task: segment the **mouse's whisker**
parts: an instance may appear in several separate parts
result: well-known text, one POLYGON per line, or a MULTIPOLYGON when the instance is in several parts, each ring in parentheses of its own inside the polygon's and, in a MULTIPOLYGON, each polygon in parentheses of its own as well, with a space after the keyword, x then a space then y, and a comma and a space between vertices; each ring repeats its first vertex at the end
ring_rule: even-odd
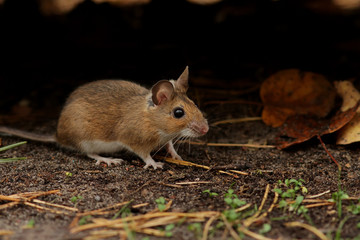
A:
MULTIPOLYGON (((152 156, 153 157, 162 149, 169 143, 167 142, 161 146, 152 156)), ((173 142, 173 146, 179 139, 179 135, 177 135, 170 140, 171 141, 173 142), (176 139, 175 141, 173 140, 176 139)), ((169 153, 167 151, 166 155, 167 157, 169 153)))
POLYGON ((166 143, 159 148, 158 149, 152 156, 153 157, 162 149, 168 144, 166 143))
POLYGON ((184 136, 180 136, 177 140, 178 143, 179 141, 178 147, 177 145, 176 151, 178 151, 180 147, 183 142, 184 136))
POLYGON ((174 145, 180 140, 184 137, 180 135, 177 136, 172 139, 173 140, 176 138, 175 142, 174 140, 173 142, 173 146, 174 145))

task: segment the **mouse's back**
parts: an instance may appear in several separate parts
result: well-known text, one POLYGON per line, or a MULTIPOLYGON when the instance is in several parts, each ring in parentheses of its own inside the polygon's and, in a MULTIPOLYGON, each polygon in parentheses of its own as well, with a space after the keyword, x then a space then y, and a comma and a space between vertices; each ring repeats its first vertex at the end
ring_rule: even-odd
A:
POLYGON ((112 139, 113 130, 117 122, 124 118, 124 115, 129 113, 129 109, 135 108, 134 103, 139 102, 140 99, 144 99, 149 92, 146 88, 131 82, 119 80, 100 80, 83 85, 78 88, 69 96, 61 113, 58 122, 56 137, 58 143, 71 148, 80 149, 80 141, 97 139, 107 141, 112 139))

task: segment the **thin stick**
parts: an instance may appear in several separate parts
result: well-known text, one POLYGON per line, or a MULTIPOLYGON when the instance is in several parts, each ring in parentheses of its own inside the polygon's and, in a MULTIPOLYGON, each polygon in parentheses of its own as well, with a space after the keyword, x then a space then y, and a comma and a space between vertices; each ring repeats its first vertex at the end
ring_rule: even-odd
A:
POLYGON ((143 224, 138 227, 140 228, 148 228, 155 227, 163 225, 172 223, 178 221, 178 217, 176 216, 166 216, 164 217, 156 218, 152 220, 148 221, 143 224))
POLYGON ((137 204, 132 206, 132 208, 138 208, 142 207, 147 206, 150 204, 148 203, 140 203, 142 204, 137 204))
POLYGON ((235 178, 239 178, 239 176, 235 175, 225 171, 220 170, 217 172, 224 174, 229 175, 235 178))
POLYGON ((124 218, 114 220, 110 220, 105 222, 97 223, 92 223, 80 226, 75 227, 71 229, 71 233, 75 233, 86 230, 102 227, 113 226, 120 223, 121 224, 124 222, 143 221, 155 218, 169 216, 176 216, 179 218, 194 218, 198 219, 208 217, 216 216, 220 213, 213 211, 209 211, 205 212, 186 213, 178 212, 154 212, 148 213, 144 215, 135 216, 131 216, 124 218))
POLYGON ((0 195, 0 200, 9 201, 17 202, 22 201, 18 198, 9 196, 0 195))
POLYGON ((28 202, 24 202, 24 204, 35 208, 38 210, 40 210, 52 212, 58 214, 73 215, 68 212, 56 210, 50 208, 44 207, 28 202))
POLYGON ((277 146, 271 145, 251 144, 247 144, 231 143, 207 143, 203 142, 185 141, 178 141, 181 143, 188 143, 192 145, 200 145, 212 147, 241 147, 258 148, 274 148, 277 146))
POLYGON ((4 236, 13 235, 14 232, 9 230, 0 230, 0 236, 4 236))
POLYGON ((309 231, 316 235, 318 237, 322 240, 329 240, 323 233, 316 228, 310 225, 304 223, 298 222, 288 222, 283 224, 287 227, 300 227, 304 228, 309 231))
POLYGON ((225 120, 217 121, 209 125, 214 126, 215 126, 223 124, 234 123, 246 122, 253 121, 258 121, 262 119, 261 117, 247 117, 243 118, 227 119, 225 120))
POLYGON ((171 184, 159 182, 159 184, 170 187, 179 188, 183 188, 183 186, 180 186, 175 184, 171 184))
MULTIPOLYGON (((329 201, 330 200, 318 199, 305 199, 301 202, 304 203, 328 203, 329 201)), ((288 200, 286 201, 288 204, 292 204, 296 202, 295 200, 288 200)))
MULTIPOLYGON (((164 157, 163 159, 168 162, 173 163, 180 165, 187 166, 193 166, 209 170, 211 170, 212 169, 208 166, 197 164, 190 162, 182 160, 173 159, 173 158, 164 157)), ((225 171, 220 170, 217 172, 225 174, 232 176, 236 178, 238 178, 240 177, 236 175, 225 171)))
POLYGON ((328 202, 326 203, 321 203, 313 204, 305 205, 306 208, 311 208, 324 206, 335 205, 335 202, 328 202))
POLYGON ((324 195, 331 192, 329 191, 331 190, 329 190, 325 191, 325 192, 314 195, 309 196, 305 197, 308 199, 317 198, 324 195))
MULTIPOLYGON (((104 215, 112 212, 105 212, 105 211, 110 209, 115 208, 122 206, 123 206, 130 203, 132 201, 127 201, 125 202, 119 203, 112 205, 108 207, 103 208, 95 210, 88 211, 81 213, 77 214, 77 216, 81 216, 94 215, 104 215)), ((116 210, 117 212, 117 209, 116 210)))
POLYGON ((42 204, 54 207, 65 209, 71 211, 77 212, 78 210, 77 208, 69 207, 57 204, 51 203, 50 203, 36 199, 31 200, 36 203, 42 204))
POLYGON ((202 184, 213 184, 213 182, 207 181, 199 181, 195 182, 178 182, 174 184, 181 185, 187 185, 202 184))
POLYGON ((341 168, 340 164, 339 164, 328 150, 325 145, 320 136, 321 135, 317 135, 317 137, 319 140, 321 144, 326 152, 335 163, 337 166, 339 171, 341 171, 342 168, 341 168))
POLYGON ((153 235, 159 237, 163 237, 165 236, 165 232, 160 230, 148 228, 139 229, 137 228, 133 230, 140 233, 143 233, 149 235, 153 235))
POLYGON ((222 214, 221 216, 224 222, 226 227, 230 233, 231 236, 236 240, 241 240, 240 236, 235 232, 237 231, 235 231, 227 220, 225 216, 222 214))
POLYGON ((251 206, 253 205, 250 203, 247 204, 239 208, 235 209, 235 212, 240 212, 250 207, 251 206))
POLYGON ((278 200, 279 195, 276 191, 275 194, 275 195, 272 203, 268 210, 262 214, 257 218, 256 218, 254 222, 264 218, 271 212, 276 205, 276 204, 278 200))
POLYGON ((256 213, 244 221, 243 225, 246 227, 249 227, 255 220, 256 222, 257 217, 259 216, 264 205, 268 196, 269 190, 270 190, 270 186, 271 185, 267 184, 263 198, 261 204, 256 213))
POLYGON ((212 216, 206 223, 204 227, 202 240, 207 240, 208 233, 211 225, 213 222, 214 221, 219 217, 217 216, 212 216))
POLYGON ((240 175, 248 175, 250 174, 242 171, 234 170, 228 170, 231 172, 236 173, 240 175))
POLYGON ((257 240, 273 240, 273 239, 265 237, 256 233, 252 232, 243 226, 239 226, 238 229, 240 231, 244 233, 244 234, 249 236, 257 240))
POLYGON ((14 206, 19 204, 22 202, 11 202, 6 204, 0 205, 0 210, 14 206))
POLYGON ((42 192, 43 191, 37 192, 28 192, 16 194, 8 196, 9 197, 17 198, 22 200, 24 201, 28 201, 32 199, 37 198, 41 196, 43 196, 53 194, 60 192, 60 190, 50 190, 52 191, 42 192))

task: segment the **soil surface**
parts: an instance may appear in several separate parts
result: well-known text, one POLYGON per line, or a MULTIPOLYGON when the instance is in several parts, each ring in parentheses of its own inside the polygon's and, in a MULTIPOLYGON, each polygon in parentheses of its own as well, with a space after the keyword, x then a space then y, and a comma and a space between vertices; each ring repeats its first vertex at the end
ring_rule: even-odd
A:
MULTIPOLYGON (((62 149, 56 145, 33 142, 2 152, 0 158, 11 157, 27 157, 27 159, 11 163, 0 164, 0 194, 6 196, 19 193, 58 190, 59 193, 37 198, 49 202, 77 208, 81 211, 95 210, 126 201, 132 201, 130 206, 147 202, 146 206, 132 210, 134 215, 144 214, 158 208, 155 200, 161 197, 173 202, 168 212, 224 211, 230 207, 224 202, 224 196, 228 189, 232 188, 241 200, 260 206, 267 184, 273 190, 278 180, 293 179, 305 179, 304 185, 308 191, 307 196, 330 191, 316 199, 330 199, 332 193, 337 192, 340 183, 342 189, 352 197, 360 197, 360 174, 359 153, 357 145, 349 147, 341 147, 334 145, 334 141, 331 137, 323 137, 329 151, 343 168, 339 179, 337 167, 316 138, 287 150, 264 148, 236 147, 214 147, 184 143, 176 146, 183 159, 198 164, 210 166, 212 170, 166 163, 163 169, 143 169, 144 163, 137 157, 127 153, 118 154, 126 160, 121 166, 95 166, 95 162, 80 154, 62 149), (250 174, 232 176, 219 173, 215 168, 230 165, 229 169, 236 169, 250 174), (205 190, 217 193, 217 196, 209 197, 205 190), (185 182, 199 182, 194 184, 176 185, 185 182), (81 196, 75 203, 72 198, 81 196)), ((13 235, 7 239, 78 239, 89 235, 89 230, 75 234, 70 233, 69 227, 76 214, 67 215, 38 210, 31 206, 17 205, 0 210, 0 229, 13 230, 13 235), (24 228, 30 221, 34 223, 32 228, 24 228)), ((273 144, 278 131, 267 126, 260 121, 243 122, 212 126, 208 134, 200 140, 207 142, 273 144)), ((254 232, 259 232, 265 222, 271 224, 271 230, 265 234, 268 238, 293 239, 317 239, 314 234, 301 228, 286 228, 283 223, 294 221, 307 222, 303 215, 297 215, 275 208, 261 221, 253 224, 249 229, 254 232)), ((213 104, 202 107, 211 123, 221 119, 259 115, 258 107, 245 104, 213 104)), ((316 228, 333 237, 341 219, 337 217, 336 207, 334 205, 310 208, 308 214, 316 228)), ((347 215, 351 216, 342 229, 341 237, 348 239, 356 237, 359 232, 355 225, 360 221, 360 216, 350 214, 345 208, 350 205, 350 201, 343 201, 343 217, 347 215)), ((56 120, 43 121, 38 126, 35 119, 27 124, 23 122, 20 127, 24 129, 32 128, 33 131, 51 133, 55 127, 56 120)), ((199 235, 188 229, 189 223, 184 223, 176 226, 173 232, 173 239, 197 239, 199 235)), ((221 226, 208 238, 217 239, 230 237, 221 226)), ((23 139, 5 136, 1 136, 3 146, 18 142, 23 139)), ((270 191, 264 210, 268 209, 274 199, 274 192, 270 191)), ((142 239, 145 235, 136 233, 136 239, 142 239)), ((165 156, 166 152, 160 151, 156 156, 165 156)), ((115 214, 102 216, 110 220, 115 214)), ((3 205, 9 201, 0 201, 3 205)), ((149 239, 158 239, 151 235, 149 239)))

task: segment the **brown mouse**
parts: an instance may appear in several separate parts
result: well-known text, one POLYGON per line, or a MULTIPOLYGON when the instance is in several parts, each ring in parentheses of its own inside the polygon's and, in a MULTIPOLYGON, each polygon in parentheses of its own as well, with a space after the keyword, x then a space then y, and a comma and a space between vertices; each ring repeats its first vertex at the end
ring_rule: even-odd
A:
POLYGON ((77 88, 68 98, 60 115, 55 136, 50 136, 32 133, 6 127, 0 126, 0 132, 6 133, 33 140, 45 142, 56 142, 62 146, 80 151, 93 159, 97 160, 96 164, 103 162, 109 165, 112 163, 119 164, 123 159, 106 158, 98 155, 104 153, 114 153, 124 149, 131 151, 140 157, 145 163, 144 169, 151 166, 155 169, 162 168, 163 163, 154 161, 151 156, 151 152, 166 146, 173 159, 182 159, 174 149, 173 141, 182 138, 198 137, 207 133, 209 129, 207 121, 194 103, 187 96, 189 71, 188 66, 177 80, 163 80, 158 82, 149 90, 137 84, 128 81, 118 80, 103 80, 91 82, 77 88))

